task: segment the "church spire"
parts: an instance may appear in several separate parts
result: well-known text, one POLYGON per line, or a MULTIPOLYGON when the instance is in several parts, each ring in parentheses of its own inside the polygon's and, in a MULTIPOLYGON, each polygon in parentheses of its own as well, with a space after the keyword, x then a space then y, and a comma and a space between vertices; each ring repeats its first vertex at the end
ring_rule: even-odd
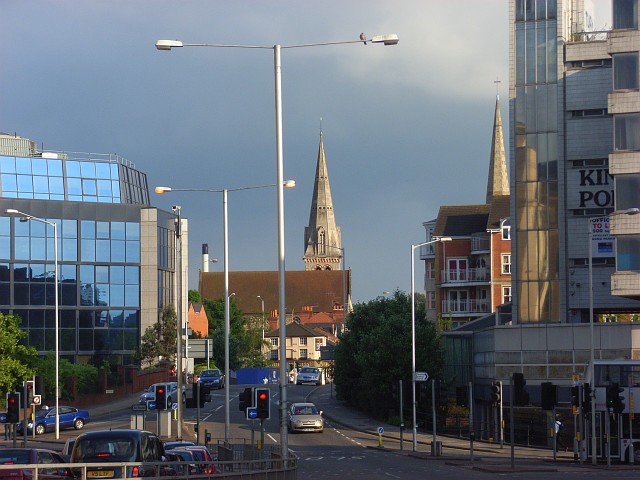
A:
POLYGON ((509 180, 507 172, 506 158, 502 125, 499 96, 496 94, 496 100, 494 120, 494 126, 491 146, 490 161, 486 198, 486 203, 490 204, 493 197, 501 195, 509 195, 509 180))
POLYGON ((303 257, 305 264, 305 270, 339 270, 340 260, 342 256, 341 243, 341 234, 340 229, 336 224, 326 162, 323 140, 323 134, 321 130, 313 195, 309 220, 309 224, 305 229, 304 235, 305 247, 305 253, 303 257))

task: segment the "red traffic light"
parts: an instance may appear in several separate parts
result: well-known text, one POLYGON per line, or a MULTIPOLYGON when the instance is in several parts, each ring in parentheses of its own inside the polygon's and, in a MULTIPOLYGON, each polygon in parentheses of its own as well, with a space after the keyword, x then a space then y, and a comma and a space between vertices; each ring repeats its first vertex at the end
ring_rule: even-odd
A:
POLYGON ((261 391, 258 397, 258 399, 263 401, 267 399, 267 394, 263 391, 262 393, 261 391))
POLYGON ((12 396, 10 396, 8 400, 9 404, 14 405, 16 402, 16 398, 12 396))
POLYGON ((164 393, 164 389, 160 388, 158 388, 157 391, 158 394, 160 394, 164 393))

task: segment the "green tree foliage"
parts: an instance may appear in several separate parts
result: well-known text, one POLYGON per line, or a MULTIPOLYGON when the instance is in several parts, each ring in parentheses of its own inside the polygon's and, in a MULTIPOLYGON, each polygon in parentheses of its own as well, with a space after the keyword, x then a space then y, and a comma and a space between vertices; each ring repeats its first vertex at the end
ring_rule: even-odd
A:
MULTIPOLYGON (((75 376, 77 384, 77 389, 79 394, 88 393, 97 393, 98 369, 94 366, 86 364, 73 364, 65 359, 59 359, 58 364, 60 383, 60 393, 61 399, 68 400, 74 400, 72 393, 67 388, 67 379, 75 376)), ((44 359, 38 359, 35 364, 36 371, 36 375, 42 375, 44 379, 45 388, 43 401, 55 401, 55 355, 49 351, 44 359)))
MULTIPOLYGON (((232 296, 229 309, 230 317, 229 348, 229 368, 233 370, 248 366, 259 366, 254 363, 257 350, 256 337, 259 333, 261 341, 262 329, 258 332, 257 328, 252 328, 250 320, 245 319, 242 312, 238 307, 232 296)), ((225 347, 224 342, 224 298, 213 300, 205 299, 203 303, 209 320, 209 337, 212 341, 212 353, 215 364, 220 365, 225 365, 224 358, 225 347)))
MULTIPOLYGON (((392 297, 380 297, 367 303, 357 304, 348 318, 346 332, 341 335, 335 351, 335 365, 334 380, 338 397, 355 407, 367 412, 376 418, 384 420, 391 415, 397 415, 398 403, 393 394, 399 380, 410 383, 412 370, 411 311, 411 296, 397 290, 392 297)), ((416 302, 416 371, 427 371, 431 377, 439 377, 443 367, 444 356, 435 327, 432 323, 425 320, 424 302, 416 302)))
POLYGON ((188 293, 188 298, 189 302, 198 303, 202 303, 201 297, 200 293, 196 290, 189 290, 188 293))
POLYGON ((134 356, 145 365, 156 366, 161 359, 173 362, 176 355, 177 329, 176 324, 176 313, 173 305, 168 305, 163 310, 161 320, 155 324, 147 328, 142 337, 141 342, 141 346, 134 356))
POLYGON ((0 313, 0 392, 8 392, 13 390, 16 386, 21 385, 24 380, 32 378, 34 374, 34 364, 37 359, 37 352, 35 348, 23 345, 19 342, 26 337, 27 333, 19 328, 21 320, 19 316, 0 313))

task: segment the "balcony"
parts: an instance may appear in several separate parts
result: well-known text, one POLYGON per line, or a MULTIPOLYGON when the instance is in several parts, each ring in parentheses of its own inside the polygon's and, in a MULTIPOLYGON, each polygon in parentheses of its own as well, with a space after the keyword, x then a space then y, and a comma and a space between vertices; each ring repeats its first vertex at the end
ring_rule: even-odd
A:
POLYGON ((614 296, 626 297, 631 298, 636 298, 640 297, 640 272, 630 271, 621 271, 619 272, 614 272, 611 278, 611 294, 614 296))
POLYGON ((491 278, 489 268, 485 267, 480 268, 456 269, 450 269, 441 271, 442 279, 442 283, 489 283, 491 278))
POLYGON ((426 245, 422 245, 419 249, 419 254, 420 260, 425 260, 428 258, 433 258, 435 255, 435 244, 430 244, 426 245))
POLYGON ((490 248, 490 241, 489 234, 484 233, 480 234, 474 234, 471 239, 471 253, 473 254, 481 252, 489 252, 490 248))
POLYGON ((490 312, 489 300, 444 300, 442 303, 442 315, 444 316, 450 314, 482 314, 490 312))

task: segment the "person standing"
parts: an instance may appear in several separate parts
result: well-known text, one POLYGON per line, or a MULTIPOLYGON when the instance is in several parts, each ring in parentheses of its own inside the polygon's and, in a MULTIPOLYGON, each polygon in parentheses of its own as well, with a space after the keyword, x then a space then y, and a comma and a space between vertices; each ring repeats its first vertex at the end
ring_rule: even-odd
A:
POLYGON ((563 427, 563 423, 560 415, 556 415, 554 426, 554 430, 556 439, 556 451, 559 451, 562 447, 566 453, 568 449, 562 438, 563 427))

